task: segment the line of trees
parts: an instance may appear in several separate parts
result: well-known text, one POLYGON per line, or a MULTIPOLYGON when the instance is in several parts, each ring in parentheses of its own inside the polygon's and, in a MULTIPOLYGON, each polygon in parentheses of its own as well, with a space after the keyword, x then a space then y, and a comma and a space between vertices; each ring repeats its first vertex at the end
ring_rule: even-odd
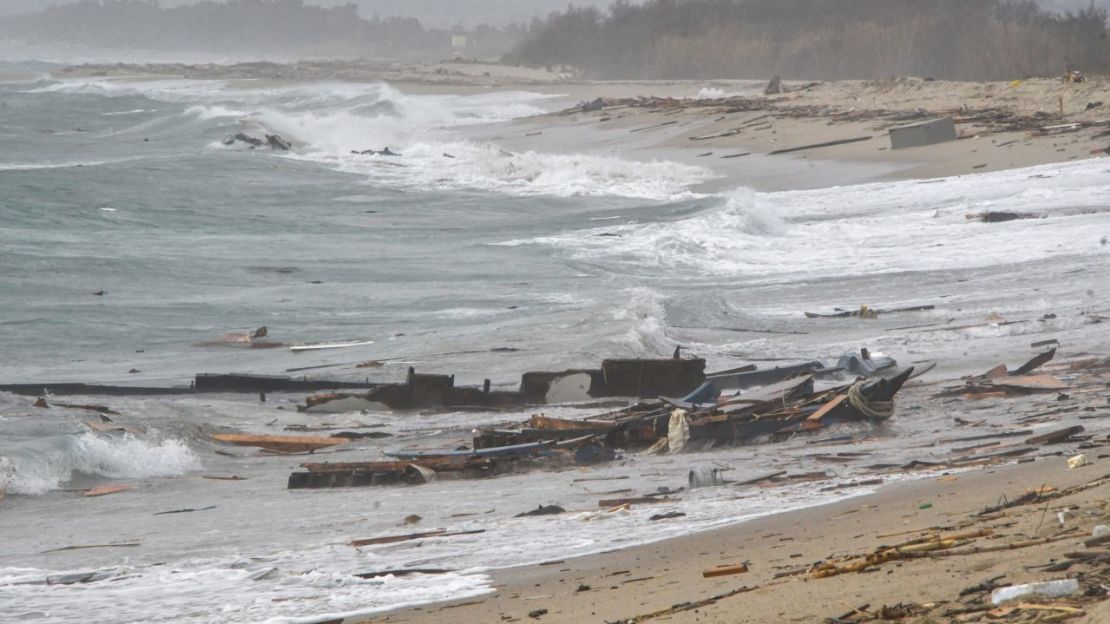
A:
POLYGON ((533 65, 573 65, 593 78, 677 79, 684 78, 765 78, 776 73, 795 79, 881 78, 908 75, 957 80, 992 80, 1060 74, 1070 65, 1088 72, 1110 71, 1110 52, 1106 11, 1092 8, 1064 14, 1048 13, 1030 1, 986 0, 648 0, 640 4, 618 0, 606 11, 573 7, 532 24, 529 36, 506 60, 533 65))
MULTIPOLYGON (((37 14, 8 17, 0 22, 0 30, 12 36, 39 41, 61 41, 102 48, 263 54, 267 55, 364 56, 396 58, 416 56, 441 58, 453 52, 450 31, 424 28, 416 17, 362 18, 355 3, 331 7, 307 4, 302 0, 235 0, 224 2, 208 0, 192 5, 163 7, 155 0, 84 0, 78 3, 50 7, 37 14)), ((523 39, 527 28, 521 24, 501 28, 479 27, 468 33, 468 45, 463 54, 499 56, 523 39)))

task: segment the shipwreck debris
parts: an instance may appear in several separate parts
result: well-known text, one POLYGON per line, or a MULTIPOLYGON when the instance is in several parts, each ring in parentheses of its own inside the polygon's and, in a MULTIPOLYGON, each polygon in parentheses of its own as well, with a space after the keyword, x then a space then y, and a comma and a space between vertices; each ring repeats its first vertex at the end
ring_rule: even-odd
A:
POLYGON ((255 447, 281 453, 303 453, 348 443, 349 439, 344 437, 334 437, 326 438, 306 436, 284 436, 231 433, 219 433, 210 435, 215 440, 241 446, 255 447))

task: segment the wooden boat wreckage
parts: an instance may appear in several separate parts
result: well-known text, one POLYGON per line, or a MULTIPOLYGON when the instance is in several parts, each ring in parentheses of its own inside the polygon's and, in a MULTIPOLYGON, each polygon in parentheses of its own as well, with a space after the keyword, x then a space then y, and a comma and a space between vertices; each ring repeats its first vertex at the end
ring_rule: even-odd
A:
POLYGON ((588 402, 596 399, 622 397, 653 398, 670 395, 684 395, 701 385, 706 380, 704 359, 674 357, 658 359, 605 359, 597 369, 575 369, 558 372, 528 372, 523 374, 518 391, 494 391, 488 378, 480 388, 455 386, 454 375, 417 373, 411 366, 403 383, 377 385, 365 393, 333 392, 310 396, 299 410, 307 412, 332 413, 353 411, 361 409, 441 409, 452 410, 517 408, 527 405, 588 402))
MULTIPOLYGON (((704 368, 704 359, 605 360, 601 379, 607 392, 645 393, 645 380, 667 380, 686 390, 673 399, 657 392, 666 384, 649 387, 658 396, 638 401, 635 405, 577 420, 534 415, 517 427, 479 430, 474 435, 471 447, 458 450, 406 450, 387 453, 388 460, 336 463, 306 463, 289 477, 288 488, 292 489, 427 483, 438 478, 481 478, 533 469, 593 464, 617 459, 619 451, 670 453, 697 451, 764 440, 776 441, 844 422, 882 423, 894 414, 894 397, 915 370, 888 365, 850 382, 818 390, 814 381, 820 376, 842 373, 839 367, 826 368, 818 361, 759 371, 753 366, 687 377, 676 372, 704 368), (604 374, 604 370, 617 371, 622 383, 612 383, 604 374)), ((566 371, 562 373, 525 373, 523 386, 535 382, 532 397, 542 396, 536 389, 546 387, 545 398, 564 378, 579 376, 577 388, 593 388, 597 378, 588 371, 566 371)))

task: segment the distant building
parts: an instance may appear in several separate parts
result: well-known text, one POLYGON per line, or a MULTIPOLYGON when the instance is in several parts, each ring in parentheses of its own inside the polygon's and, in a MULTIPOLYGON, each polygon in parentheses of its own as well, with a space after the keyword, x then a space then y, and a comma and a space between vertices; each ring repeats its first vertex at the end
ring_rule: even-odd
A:
POLYGON ((468 46, 467 34, 457 27, 452 31, 451 38, 451 42, 452 48, 456 51, 464 50, 468 46))

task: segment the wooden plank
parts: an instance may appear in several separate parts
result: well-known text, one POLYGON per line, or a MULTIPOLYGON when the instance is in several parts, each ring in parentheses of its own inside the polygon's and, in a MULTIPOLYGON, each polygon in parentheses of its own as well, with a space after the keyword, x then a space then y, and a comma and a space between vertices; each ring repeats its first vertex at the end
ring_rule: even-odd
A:
POLYGON ((85 491, 83 495, 86 497, 98 497, 135 489, 135 486, 131 485, 113 485, 94 488, 85 491))
POLYGON ((742 564, 730 565, 723 565, 703 571, 702 576, 705 578, 709 578, 729 575, 747 572, 748 568, 746 564, 740 563, 742 564))
POLYGON ((1002 388, 1031 391, 1035 392, 1040 391, 1056 391, 1069 389, 1069 385, 1048 374, 1043 374, 1039 375, 1011 376, 991 381, 991 385, 1002 388))
POLYGON ((675 502, 675 499, 662 497, 658 498, 652 497, 636 497, 633 498, 603 499, 599 501, 599 507, 608 508, 634 504, 655 504, 660 503, 675 502))
POLYGON ((387 544, 418 539, 464 535, 484 533, 484 529, 450 532, 443 530, 439 530, 424 532, 399 535, 383 536, 372 538, 351 540, 350 545, 356 547, 371 545, 387 544))
POLYGON ((767 155, 777 155, 812 149, 836 146, 846 144, 871 140, 873 137, 869 135, 845 139, 837 140, 782 149, 772 151, 767 155))
POLYGON ((581 421, 577 420, 553 418, 540 415, 532 415, 528 425, 532 428, 543 430, 595 430, 601 428, 611 428, 616 425, 606 423, 599 423, 595 421, 581 421))
POLYGON ((241 434, 212 434, 211 437, 215 440, 241 446, 257 447, 282 452, 305 452, 328 447, 345 444, 349 441, 345 438, 328 438, 304 436, 284 436, 241 434))
POLYGON ((981 377, 988 379, 994 379, 1004 377, 1008 374, 1008 367, 1004 364, 1000 364, 995 367, 982 374, 981 377))
POLYGON ((740 481, 731 483, 731 485, 739 486, 757 483, 778 477, 786 474, 786 470, 781 470, 740 481))
POLYGON ((441 471, 464 470, 468 468, 478 468, 489 464, 490 460, 481 458, 459 457, 453 457, 441 458, 423 458, 417 461, 399 461, 335 462, 310 462, 302 463, 301 467, 313 473, 374 472, 386 473, 403 471, 410 465, 417 463, 421 466, 441 471))
POLYGON ((130 547, 137 547, 142 545, 140 541, 134 541, 132 542, 124 542, 104 544, 90 544, 74 545, 51 549, 42 551, 43 554, 48 553, 76 550, 91 549, 130 547))
POLYGON ((1031 372, 1054 358, 1056 351, 1056 347, 1037 355, 1010 374, 1011 376, 1018 377, 1027 375, 1031 372))
POLYGON ((1081 424, 1073 426, 1032 437, 1025 440, 1025 444, 1030 445, 1037 445, 1058 443, 1066 441, 1073 436, 1083 432, 1085 429, 1081 424))
POLYGON ((820 421, 823 417, 842 403, 848 399, 847 394, 840 394, 835 397, 823 405, 806 419, 808 421, 820 421))
POLYGON ((737 403, 744 403, 748 404, 790 400, 801 387, 812 382, 814 375, 802 375, 781 382, 754 389, 727 403, 721 407, 737 403))

